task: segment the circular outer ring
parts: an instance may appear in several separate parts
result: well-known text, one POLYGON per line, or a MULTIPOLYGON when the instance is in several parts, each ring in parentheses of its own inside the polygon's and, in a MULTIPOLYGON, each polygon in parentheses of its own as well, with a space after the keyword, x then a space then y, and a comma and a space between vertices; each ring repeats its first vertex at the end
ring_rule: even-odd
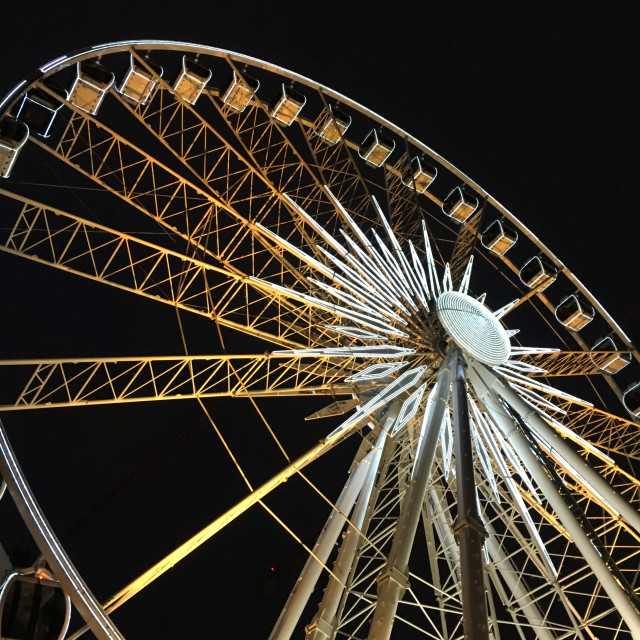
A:
POLYGON ((445 330, 455 344, 467 354, 486 365, 493 366, 501 365, 509 359, 510 353, 510 342, 506 332, 498 319, 483 305, 475 299, 461 292, 447 291, 440 295, 435 303, 438 316, 445 330))

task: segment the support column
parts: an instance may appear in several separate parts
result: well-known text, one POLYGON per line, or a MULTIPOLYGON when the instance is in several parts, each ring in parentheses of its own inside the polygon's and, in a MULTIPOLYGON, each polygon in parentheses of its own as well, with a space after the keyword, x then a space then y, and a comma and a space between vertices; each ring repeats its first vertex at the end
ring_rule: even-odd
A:
POLYGON ((336 616, 345 585, 349 577, 360 538, 360 534, 366 527, 366 516, 370 508, 370 502, 384 449, 387 442, 387 436, 393 425, 396 414, 386 419, 380 432, 366 477, 351 518, 351 523, 346 532, 334 565, 317 614, 313 620, 306 628, 306 640, 329 640, 335 636, 336 624, 336 616))
POLYGON ((496 381, 495 389, 518 413, 526 423, 557 451, 560 455, 594 489, 605 502, 612 506, 635 531, 640 534, 640 512, 636 509, 621 495, 581 456, 562 438, 555 431, 534 408, 525 402, 507 381, 498 379, 491 371, 485 370, 486 375, 494 377, 496 381))
POLYGON ((472 436, 471 432, 465 375, 465 363, 459 350, 454 348, 454 377, 452 387, 452 395, 457 491, 457 503, 458 515, 453 527, 460 549, 460 554, 464 640, 488 640, 488 618, 485 589, 482 547, 486 533, 479 514, 471 440, 472 436))
POLYGON ((406 490, 396 528, 391 550, 385 567, 377 578, 378 585, 377 600, 368 640, 389 640, 399 601, 408 586, 408 563, 425 496, 427 484, 430 474, 443 417, 449 401, 452 373, 452 352, 450 352, 441 365, 422 425, 422 436, 416 456, 412 479, 406 490))
POLYGON ((640 640, 640 615, 626 593, 607 566, 603 558, 586 534, 575 515, 566 503, 557 488, 533 450, 520 426, 510 417, 498 399, 501 383, 482 366, 476 364, 469 373, 474 389, 487 408, 506 439, 511 445, 542 492, 584 559, 630 630, 634 640, 640 640))
POLYGON ((374 452, 373 450, 365 459, 360 462, 350 475, 336 503, 336 508, 332 510, 330 515, 313 549, 314 556, 309 556, 283 610, 280 615, 270 635, 268 640, 288 640, 291 636, 314 589, 318 579, 328 559, 345 524, 345 517, 349 516, 357 497, 360 492, 368 472, 374 452))

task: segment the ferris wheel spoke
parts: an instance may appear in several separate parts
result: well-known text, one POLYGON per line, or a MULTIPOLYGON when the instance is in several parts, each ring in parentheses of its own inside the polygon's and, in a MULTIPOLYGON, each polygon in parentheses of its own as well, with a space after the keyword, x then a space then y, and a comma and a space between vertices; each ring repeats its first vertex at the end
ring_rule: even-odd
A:
MULTIPOLYGON (((87 113, 55 94, 70 112, 69 121, 57 144, 53 146, 32 137, 38 146, 163 226, 171 233, 187 242, 194 251, 200 251, 232 270, 239 268, 251 255, 255 274, 265 272, 280 273, 284 267, 290 277, 296 277, 296 268, 284 260, 282 254, 260 244, 261 236, 255 237, 253 225, 239 213, 134 144, 87 113)), ((43 86, 42 90, 52 94, 51 90, 43 86)))
POLYGON ((222 326, 247 333, 281 346, 296 347, 318 340, 327 330, 321 327, 317 329, 305 321, 314 305, 298 301, 294 303, 254 285, 252 280, 240 272, 218 267, 49 206, 1 189, 0 194, 14 200, 20 208, 4 208, 14 218, 5 218, 12 224, 0 238, 0 250, 139 295, 210 318, 222 326), (239 322, 244 316, 246 324, 239 322))
MULTIPOLYGON (((564 501, 569 497, 563 485, 558 486, 559 480, 554 480, 554 475, 534 439, 522 430, 522 417, 508 416, 498 398, 502 394, 503 388, 495 389, 495 382, 485 373, 477 371, 474 367, 470 367, 470 377, 476 392, 489 411, 492 417, 516 452, 566 529, 577 548, 591 570, 598 578, 608 596, 634 635, 640 632, 640 613, 637 608, 637 598, 627 585, 619 569, 598 540, 593 530, 588 533, 582 528, 587 522, 564 501)), ((505 398, 506 403, 514 399, 510 396, 505 398)))
POLYGON ((483 202, 479 211, 474 214, 471 218, 462 223, 458 231, 450 260, 451 274, 454 288, 457 288, 462 280, 464 272, 473 253, 480 230, 480 226, 484 216, 486 201, 483 202))
POLYGON ((599 374, 608 369, 606 368, 616 361, 630 359, 632 351, 556 351, 547 353, 527 354, 520 357, 519 361, 542 369, 542 371, 529 374, 530 375, 547 377, 552 376, 591 375, 599 374))
POLYGON ((273 477, 248 495, 207 526, 113 596, 103 606, 105 611, 109 614, 142 590, 240 516, 250 508, 261 501, 278 487, 340 443, 370 422, 377 421, 377 417, 370 412, 363 415, 358 413, 345 420, 339 428, 295 460, 273 477))
MULTIPOLYGON (((270 135, 262 135, 250 149, 243 142, 244 156, 192 105, 179 97, 175 90, 149 66, 145 60, 132 48, 132 54, 141 66, 145 67, 157 85, 150 101, 133 103, 112 90, 112 96, 162 142, 173 155, 221 202, 238 216, 248 220, 264 220, 267 216, 271 219, 275 210, 280 215, 274 220, 276 231, 299 242, 298 237, 305 232, 300 227, 291 224, 291 216, 287 215, 287 208, 290 204, 285 193, 302 199, 303 206, 317 205, 323 201, 322 186, 315 175, 298 154, 283 133, 284 141, 274 142, 276 128, 270 130, 270 135), (259 148, 262 139, 269 141, 266 148, 259 148), (224 174, 217 170, 221 165, 225 167, 224 174)), ((229 123, 225 113, 214 99, 212 90, 204 90, 219 114, 229 123)), ((264 106, 254 100, 256 104, 264 110, 264 106)))
POLYGON ((562 420, 562 424, 585 440, 613 455, 617 455, 636 460, 640 459, 640 427, 637 423, 596 408, 577 405, 567 400, 560 399, 556 404, 562 410, 566 411, 566 415, 562 420))
POLYGON ((0 368, 11 368, 14 381, 20 375, 26 382, 18 397, 9 399, 0 405, 0 409, 7 411, 47 408, 214 397, 274 397, 318 395, 349 395, 373 386, 370 382, 358 385, 342 382, 353 367, 353 358, 344 358, 338 365, 329 357, 314 357, 312 364, 299 357, 284 357, 273 354, 261 355, 157 357, 135 358, 20 360, 0 360, 0 368))

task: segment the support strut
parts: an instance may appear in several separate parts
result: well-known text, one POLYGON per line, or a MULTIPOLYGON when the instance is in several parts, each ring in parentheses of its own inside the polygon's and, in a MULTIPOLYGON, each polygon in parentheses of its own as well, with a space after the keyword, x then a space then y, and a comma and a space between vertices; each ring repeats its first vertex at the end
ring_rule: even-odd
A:
POLYGON ((454 376, 452 386, 452 396, 456 469, 458 515, 454 525, 454 529, 460 549, 463 619, 464 640, 488 640, 488 616, 485 589, 482 547, 486 532, 479 515, 471 440, 471 432, 465 375, 465 363, 459 350, 454 348, 454 376))
POLYGON ((413 476, 404 496, 391 549, 385 566, 378 576, 377 601, 369 633, 368 640, 389 640, 399 602, 408 586, 408 564, 418 523, 422 512, 428 480, 431 472, 437 442, 445 410, 447 409, 451 386, 452 370, 452 352, 444 359, 437 376, 435 386, 426 409, 422 429, 422 438, 416 454, 413 476))

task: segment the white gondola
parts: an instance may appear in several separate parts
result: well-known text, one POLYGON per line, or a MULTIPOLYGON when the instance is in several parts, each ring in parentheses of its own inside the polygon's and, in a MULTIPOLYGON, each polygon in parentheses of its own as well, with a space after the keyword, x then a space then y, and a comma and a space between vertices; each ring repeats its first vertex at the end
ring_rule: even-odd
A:
POLYGON ((211 70, 184 55, 182 62, 182 70, 175 82, 173 86, 174 92, 191 105, 194 105, 212 76, 211 70))
POLYGON ((451 190, 442 203, 442 211, 448 216, 461 223, 465 222, 476 210, 478 206, 478 200, 475 196, 465 192, 458 186, 451 190))
POLYGON ((415 156, 411 161, 409 165, 405 170, 401 178, 404 185, 413 189, 419 193, 424 193, 435 179, 437 175, 437 169, 434 167, 425 163, 419 156, 415 156))
POLYGON ((27 140, 29 135, 29 129, 25 122, 6 116, 0 120, 0 177, 7 178, 10 174, 20 150, 27 140))
POLYGON ((314 124, 314 133, 331 145, 335 144, 340 141, 351 124, 353 118, 341 112, 338 108, 327 105, 327 108, 323 111, 314 124))
POLYGON ((366 136, 359 148, 359 155, 369 165, 375 167, 380 167, 386 161, 393 151, 395 147, 395 142, 379 133, 374 129, 366 136))
POLYGON ((286 126, 292 124, 306 103, 306 97, 300 93, 282 83, 282 89, 274 101, 270 106, 270 116, 286 126))
POLYGON ((122 95, 133 101, 143 105, 147 103, 159 81, 163 74, 163 68, 147 59, 146 58, 144 66, 139 62, 131 54, 130 59, 130 66, 118 90, 122 95))
POLYGON ((65 635, 69 624, 71 609, 69 597, 62 591, 58 582, 50 578, 47 572, 23 573, 15 570, 8 574, 0 587, 0 637, 4 640, 61 640, 65 635))
POLYGON ((495 220, 490 223, 482 234, 481 241, 484 247, 493 252, 499 255, 504 255, 516 242, 518 238, 517 231, 502 220, 495 220))
POLYGON ((66 92, 60 87, 52 82, 45 80, 42 84, 53 92, 53 94, 48 91, 44 88, 37 88, 24 95, 16 113, 16 117, 28 125, 31 134, 36 134, 42 137, 48 137, 57 112, 61 108, 63 103, 61 99, 57 98, 54 94, 58 94, 65 99, 67 98, 66 92))
POLYGON ((76 78, 69 92, 69 101, 80 109, 93 115, 97 114, 99 108, 106 93, 115 82, 115 77, 113 73, 95 62, 85 61, 77 63, 77 73, 76 78))
POLYGON ((636 418, 640 418, 640 380, 631 384, 626 390, 623 395, 623 403, 628 412, 636 418))
POLYGON ((241 112, 245 109, 259 88, 260 84, 258 80, 245 75, 241 76, 234 71, 231 81, 222 95, 222 102, 236 111, 241 112))
POLYGON ((519 277, 524 284, 530 288, 535 288, 541 292, 545 289, 557 278, 557 268, 542 254, 530 258, 521 269, 519 273, 519 277))
MULTIPOLYGON (((630 363, 632 358, 631 353, 613 353, 603 360, 599 357, 595 361, 592 355, 592 362, 602 371, 611 374, 616 373, 625 367, 630 363)), ((591 348, 592 351, 618 351, 619 349, 613 336, 609 335, 598 340, 591 348)))
POLYGON ((594 319, 595 313, 593 306, 578 293, 574 293, 564 297, 561 302, 557 305, 555 312, 556 319, 568 328, 578 332, 581 329, 594 319))

